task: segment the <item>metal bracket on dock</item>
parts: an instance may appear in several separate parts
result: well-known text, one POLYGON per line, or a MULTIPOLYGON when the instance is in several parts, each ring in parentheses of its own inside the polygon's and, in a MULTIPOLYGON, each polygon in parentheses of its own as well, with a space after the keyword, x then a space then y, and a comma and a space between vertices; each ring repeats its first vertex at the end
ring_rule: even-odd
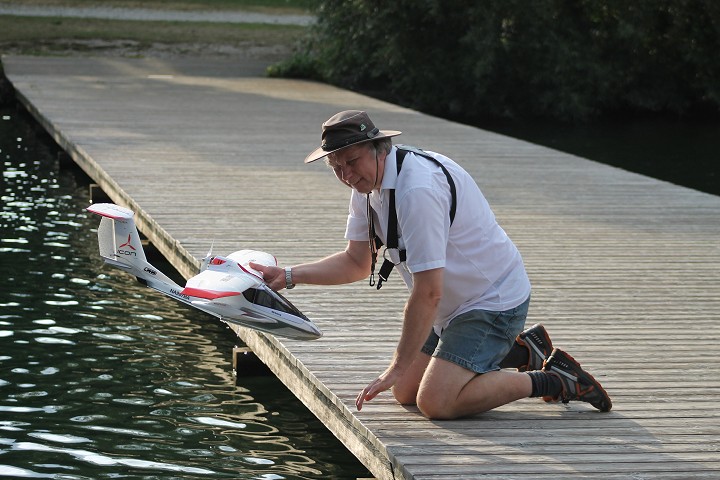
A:
POLYGON ((107 194, 99 185, 95 183, 91 183, 89 186, 89 191, 90 199, 91 203, 113 203, 111 198, 107 194))
POLYGON ((255 354, 248 346, 233 348, 233 368, 236 378, 264 376, 273 375, 273 373, 255 354))

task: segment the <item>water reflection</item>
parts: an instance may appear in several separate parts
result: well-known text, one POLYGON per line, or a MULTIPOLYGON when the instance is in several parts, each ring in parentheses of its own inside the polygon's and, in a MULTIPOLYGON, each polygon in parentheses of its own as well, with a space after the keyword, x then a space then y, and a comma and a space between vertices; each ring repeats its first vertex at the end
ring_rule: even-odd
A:
POLYGON ((13 113, 3 112, 0 122, 0 157, 2 161, 2 207, 0 223, 0 477, 75 479, 120 478, 357 478, 369 474, 274 378, 249 379, 237 387, 230 367, 234 338, 223 325, 137 284, 132 278, 103 265, 97 253, 96 220, 81 210, 88 203, 73 176, 59 171, 57 162, 51 161, 51 147, 34 139, 35 133, 13 113), (265 405, 255 398, 266 397, 265 405))

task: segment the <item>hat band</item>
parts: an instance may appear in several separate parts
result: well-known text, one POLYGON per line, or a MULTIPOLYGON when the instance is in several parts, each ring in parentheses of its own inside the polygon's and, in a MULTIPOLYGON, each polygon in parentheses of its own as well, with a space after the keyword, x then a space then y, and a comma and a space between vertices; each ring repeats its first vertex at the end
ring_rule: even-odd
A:
POLYGON ((333 151, 344 147, 367 139, 371 139, 375 137, 379 132, 379 128, 375 128, 365 134, 361 134, 353 137, 348 138, 336 143, 330 144, 331 143, 326 143, 321 146, 323 151, 333 151))

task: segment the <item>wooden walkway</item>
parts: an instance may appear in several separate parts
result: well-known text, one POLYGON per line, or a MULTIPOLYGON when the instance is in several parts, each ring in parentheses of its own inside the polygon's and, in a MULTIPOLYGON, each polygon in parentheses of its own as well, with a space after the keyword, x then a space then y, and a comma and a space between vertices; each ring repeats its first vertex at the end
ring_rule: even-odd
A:
POLYGON ((10 57, 2 60, 21 100, 69 154, 115 201, 136 210, 141 231, 187 276, 214 240, 217 253, 252 247, 274 253, 282 265, 306 261, 342 248, 348 192, 320 162, 306 167, 301 160, 317 144, 322 120, 345 108, 366 108, 380 127, 403 130, 402 142, 446 153, 473 173, 503 225, 522 251, 534 288, 529 322, 544 322, 556 345, 566 349, 602 381, 614 400, 614 411, 603 415, 585 404, 547 405, 538 400, 523 400, 469 420, 439 422, 424 420, 415 409, 398 406, 385 393, 357 413, 353 403, 357 392, 386 367, 397 339, 406 291, 396 276, 378 293, 364 283, 334 288, 299 287, 287 295, 324 330, 325 338, 309 343, 282 340, 241 329, 236 332, 278 376, 378 478, 634 478, 720 478, 720 211, 720 198, 491 133, 442 120, 328 86, 309 82, 261 78, 256 67, 197 61, 10 57))

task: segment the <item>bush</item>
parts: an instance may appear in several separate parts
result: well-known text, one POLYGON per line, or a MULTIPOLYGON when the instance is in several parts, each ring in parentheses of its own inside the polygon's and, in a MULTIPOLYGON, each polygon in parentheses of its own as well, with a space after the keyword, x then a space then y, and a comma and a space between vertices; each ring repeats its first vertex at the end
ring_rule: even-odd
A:
POLYGON ((347 88, 366 91, 432 114, 468 120, 490 117, 552 117, 562 119, 586 119, 604 113, 622 111, 674 113, 720 112, 720 3, 710 0, 539 0, 529 2, 522 0, 396 0, 390 3, 367 0, 319 0, 314 8, 317 19, 307 43, 295 59, 277 67, 276 72, 319 79, 347 88))

